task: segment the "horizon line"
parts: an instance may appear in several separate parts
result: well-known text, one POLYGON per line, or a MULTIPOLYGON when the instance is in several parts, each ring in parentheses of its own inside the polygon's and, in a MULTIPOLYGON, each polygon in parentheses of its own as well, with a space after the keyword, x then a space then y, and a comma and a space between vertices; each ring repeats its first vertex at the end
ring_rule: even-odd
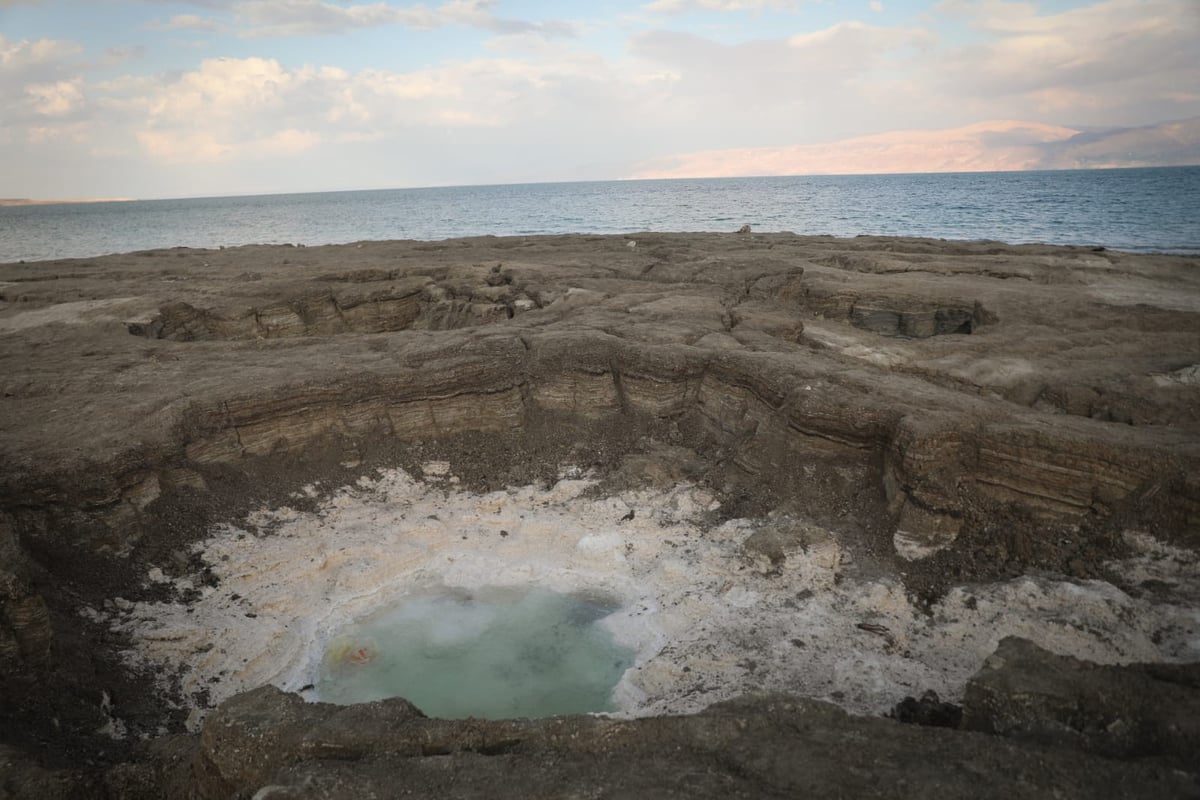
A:
POLYGON ((578 184, 617 183, 636 183, 794 178, 882 177, 901 176, 1010 174, 1064 172, 1092 172, 1152 169, 1177 169, 1200 168, 1200 163, 1181 164, 1116 166, 1110 165, 1031 169, 909 171, 881 172, 835 172, 729 175, 709 175, 670 177, 639 177, 513 181, 493 183, 456 183, 366 188, 314 189, 294 191, 257 191, 214 194, 137 197, 113 197, 50 199, 26 198, 0 198, 0 208, 57 205, 153 202, 177 200, 205 200, 327 194, 431 190, 442 189, 470 189, 578 184))

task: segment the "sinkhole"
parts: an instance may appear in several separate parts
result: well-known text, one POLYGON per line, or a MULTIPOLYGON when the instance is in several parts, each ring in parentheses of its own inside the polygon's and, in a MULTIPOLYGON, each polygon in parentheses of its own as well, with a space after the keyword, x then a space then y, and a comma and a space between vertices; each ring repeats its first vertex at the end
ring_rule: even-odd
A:
POLYGON ((487 718, 538 717, 614 710, 613 689, 635 660, 635 651, 617 644, 603 621, 619 607, 606 599, 578 594, 563 594, 540 588, 486 587, 472 591, 452 591, 409 597, 376 611, 341 630, 326 646, 316 689, 321 700, 344 705, 399 696, 407 699, 428 715, 443 718, 487 718))
MULTIPOLYGON (((902 581, 860 567, 843 543, 849 536, 790 513, 713 520, 721 502, 709 488, 687 483, 603 493, 600 479, 565 467, 558 481, 476 493, 455 482, 448 464, 430 461, 417 476, 393 467, 328 490, 315 508, 263 507, 236 524, 221 525, 194 547, 210 574, 171 576, 153 567, 144 579, 164 596, 90 612, 131 642, 126 662, 161 676, 163 691, 177 693, 187 710, 187 727, 195 732, 214 705, 268 683, 309 700, 348 704, 403 696, 432 718, 509 718, 604 712, 633 717, 690 713, 743 694, 785 692, 830 699, 855 713, 878 714, 929 688, 953 702, 1002 636, 1019 635, 1049 649, 1100 662, 1195 658, 1195 605, 1130 595, 1107 583, 1029 577, 952 589, 929 609, 913 603, 902 581)), ((1194 564, 1148 539, 1129 541, 1149 566, 1194 564)), ((1115 569, 1194 585, 1193 575, 1130 563, 1115 569)))

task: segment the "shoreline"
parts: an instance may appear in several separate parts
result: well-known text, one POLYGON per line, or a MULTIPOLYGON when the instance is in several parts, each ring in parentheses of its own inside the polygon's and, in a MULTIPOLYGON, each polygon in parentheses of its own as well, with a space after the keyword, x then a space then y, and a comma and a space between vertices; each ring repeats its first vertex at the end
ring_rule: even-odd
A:
MULTIPOLYGON (((519 234, 508 233, 500 234, 485 233, 467 236, 453 236, 437 238, 371 239, 311 242, 246 242, 238 244, 189 245, 163 244, 136 249, 83 254, 20 258, 0 261, 0 267, 16 265, 34 266, 76 262, 88 262, 140 253, 174 252, 183 255, 200 255, 251 249, 276 248, 340 248, 410 244, 431 246, 459 241, 514 240, 533 240, 557 238, 622 238, 627 242, 654 236, 714 236, 725 235, 733 231, 716 229, 699 231, 682 230, 672 231, 639 230, 628 232, 598 231, 580 231, 519 234)), ((962 239, 866 233, 849 236, 816 234, 800 234, 790 231, 753 230, 756 234, 820 242, 852 244, 857 241, 868 240, 885 245, 891 241, 924 243, 932 247, 947 246, 979 247, 996 246, 1033 255, 1042 250, 1060 250, 1146 257, 1200 258, 1200 245, 1190 249, 1157 249, 1121 248, 1087 243, 1063 244, 1029 241, 1012 242, 990 238, 962 239)), ((111 202, 139 202, 131 200, 80 201, 88 204, 111 202)))
POLYGON ((4 213, 12 234, 0 245, 0 261, 59 259, 184 246, 212 249, 268 242, 316 247, 344 243, 408 240, 430 242, 485 236, 612 235, 732 232, 748 224, 755 232, 792 231, 803 236, 851 239, 860 235, 1105 248, 1124 252, 1200 254, 1200 231, 1182 209, 1200 204, 1200 169, 1180 168, 1159 173, 1131 170, 1055 174, 1017 173, 804 178, 718 179, 702 182, 625 182, 410 189, 150 200, 114 205, 13 208, 4 213))
POLYGON ((0 207, 15 207, 53 205, 112 203, 134 202, 136 198, 113 197, 114 198, 88 198, 54 199, 6 198, 0 198, 0 207))

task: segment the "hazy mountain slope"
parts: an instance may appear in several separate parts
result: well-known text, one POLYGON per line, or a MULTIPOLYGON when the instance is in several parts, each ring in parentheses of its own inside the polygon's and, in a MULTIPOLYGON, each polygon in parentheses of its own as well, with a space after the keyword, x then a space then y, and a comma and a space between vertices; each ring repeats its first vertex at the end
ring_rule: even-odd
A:
POLYGON ((635 176, 641 178, 800 174, 852 174, 1018 170, 1096 167, 1117 167, 1200 164, 1200 118, 1136 128, 1088 131, 1023 121, 989 121, 953 129, 898 131, 820 144, 707 151, 675 155, 644 166, 635 176))

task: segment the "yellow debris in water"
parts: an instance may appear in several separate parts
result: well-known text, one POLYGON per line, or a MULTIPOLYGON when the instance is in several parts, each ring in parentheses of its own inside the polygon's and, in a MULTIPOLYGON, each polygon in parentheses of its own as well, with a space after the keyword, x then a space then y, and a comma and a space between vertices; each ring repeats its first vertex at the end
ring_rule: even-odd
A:
POLYGON ((373 640, 354 637, 341 637, 332 641, 327 647, 324 660, 327 666, 333 668, 343 665, 350 665, 359 666, 368 664, 376 658, 379 652, 378 647, 373 640))

